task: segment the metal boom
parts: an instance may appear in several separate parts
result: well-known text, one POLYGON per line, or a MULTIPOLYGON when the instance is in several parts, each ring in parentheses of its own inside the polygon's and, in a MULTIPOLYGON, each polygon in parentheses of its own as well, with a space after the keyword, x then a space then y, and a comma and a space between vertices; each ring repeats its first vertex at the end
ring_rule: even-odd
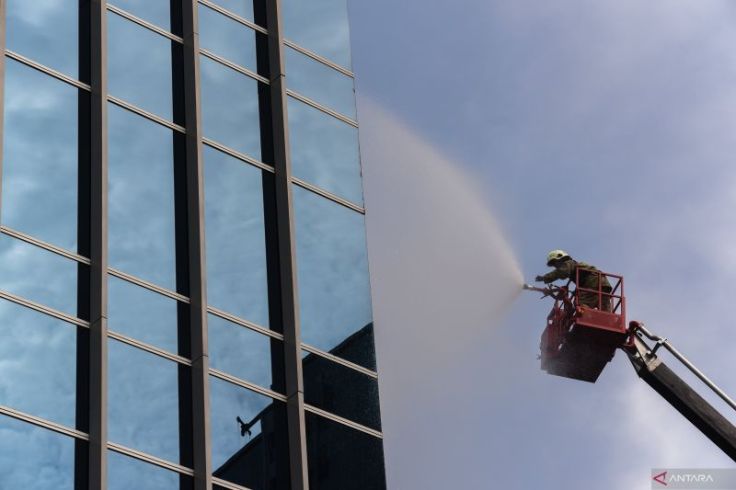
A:
MULTIPOLYGON (((668 367, 656 356, 656 351, 659 346, 663 345, 670 350, 666 340, 650 335, 638 322, 632 322, 632 326, 635 333, 632 346, 624 349, 638 374, 642 379, 732 459, 736 462, 736 427, 701 396, 688 384, 668 367), (652 350, 641 337, 646 336, 657 340, 657 345, 652 350)), ((717 394, 732 406, 733 401, 690 363, 687 359, 677 357, 717 394)))

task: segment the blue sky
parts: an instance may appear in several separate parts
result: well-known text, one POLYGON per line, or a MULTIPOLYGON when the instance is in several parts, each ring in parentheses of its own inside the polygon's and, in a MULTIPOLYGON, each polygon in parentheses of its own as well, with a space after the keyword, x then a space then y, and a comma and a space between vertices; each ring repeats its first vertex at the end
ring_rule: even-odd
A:
MULTIPOLYGON (((352 38, 361 125, 375 128, 362 133, 370 255, 379 352, 389 485, 393 488, 577 488, 645 489, 652 467, 730 467, 733 463, 635 376, 626 359, 618 354, 595 385, 546 376, 537 367, 538 338, 549 305, 529 295, 519 298, 501 324, 483 331, 483 305, 458 303, 458 298, 475 297, 489 255, 471 246, 462 257, 436 246, 415 247, 413 254, 382 235, 396 231, 403 209, 393 208, 393 221, 385 203, 432 196, 411 193, 415 180, 402 187, 374 176, 390 169, 370 159, 371 149, 392 138, 379 130, 383 116, 438 150, 444 161, 467 175, 500 222, 528 279, 545 270, 543 257, 550 248, 565 248, 575 256, 626 277, 629 315, 670 339, 729 393, 736 393, 728 290, 736 271, 735 230, 736 173, 731 161, 736 145, 736 56, 735 3, 715 0, 599 1, 460 0, 451 4, 424 0, 350 2, 352 38), (380 345, 408 330, 412 316, 425 322, 414 349, 401 354, 415 359, 425 383, 407 384, 401 397, 381 366, 391 366, 399 350, 380 345), (393 288, 385 275, 387 265, 404 264, 406 274, 437 265, 436 284, 444 283, 454 262, 458 284, 467 278, 468 295, 429 286, 431 271, 422 275, 423 304, 413 301, 410 278, 393 288), (457 345, 460 353, 447 357, 436 370, 423 354, 441 325, 431 325, 432 318, 451 318, 458 334, 469 331, 476 340, 457 345)), ((474 238, 473 219, 461 223, 432 215, 414 218, 411 230, 453 233, 474 238)), ((433 195, 446 204, 448 196, 438 187, 433 195)), ((412 241, 406 232, 396 240, 412 241)), ((408 149, 400 157, 412 159, 408 149)))

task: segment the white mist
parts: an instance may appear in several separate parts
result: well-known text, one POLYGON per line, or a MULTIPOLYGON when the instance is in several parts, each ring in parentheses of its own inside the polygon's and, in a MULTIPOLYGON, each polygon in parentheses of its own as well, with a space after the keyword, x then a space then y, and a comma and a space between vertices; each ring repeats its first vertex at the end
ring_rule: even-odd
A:
POLYGON ((413 446, 426 446, 426 435, 437 430, 437 421, 423 421, 413 415, 426 403, 442 403, 443 391, 433 384, 439 371, 451 364, 460 363, 474 351, 472 346, 498 324, 513 301, 521 292, 523 277, 516 259, 497 222, 489 210, 486 201, 457 163, 450 161, 435 148, 370 100, 360 99, 361 147, 363 162, 369 250, 378 358, 379 380, 389 488, 413 488, 411 473, 426 465, 442 464, 443 450, 451 450, 451 446, 441 443, 434 451, 416 450, 424 455, 415 468, 399 467, 397 451, 411 451, 413 446))

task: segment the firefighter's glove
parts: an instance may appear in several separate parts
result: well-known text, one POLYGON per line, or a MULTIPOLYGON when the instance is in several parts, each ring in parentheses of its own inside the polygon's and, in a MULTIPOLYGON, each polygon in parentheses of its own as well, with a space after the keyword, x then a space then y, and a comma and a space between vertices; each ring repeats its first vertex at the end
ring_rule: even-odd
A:
POLYGON ((535 277, 535 281, 538 282, 544 282, 544 277, 540 275, 538 275, 535 277))

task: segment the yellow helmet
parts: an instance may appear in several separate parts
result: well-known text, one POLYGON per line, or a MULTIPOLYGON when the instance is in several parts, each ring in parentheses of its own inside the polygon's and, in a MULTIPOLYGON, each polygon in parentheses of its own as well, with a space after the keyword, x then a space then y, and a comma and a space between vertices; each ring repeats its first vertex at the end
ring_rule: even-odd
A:
POLYGON ((551 266, 553 261, 560 260, 566 258, 570 258, 570 255, 563 250, 557 249, 549 252, 547 256, 547 266, 551 266))

